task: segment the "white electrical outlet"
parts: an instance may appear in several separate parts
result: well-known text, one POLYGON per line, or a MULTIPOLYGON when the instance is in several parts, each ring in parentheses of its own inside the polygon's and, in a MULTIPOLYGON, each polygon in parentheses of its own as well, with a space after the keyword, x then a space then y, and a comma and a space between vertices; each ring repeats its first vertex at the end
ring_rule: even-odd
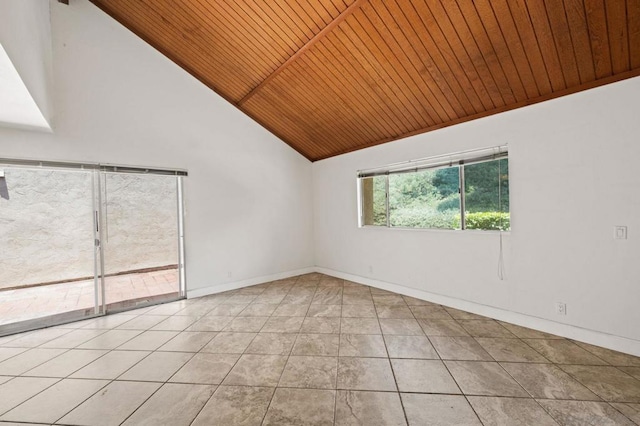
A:
POLYGON ((232 273, 230 270, 228 273, 228 278, 231 278, 232 277, 232 273))
POLYGON ((561 302, 557 302, 556 305, 556 313, 559 315, 566 315, 567 313, 567 308, 566 303, 561 302))
POLYGON ((614 229, 614 237, 615 239, 619 239, 626 240, 627 238, 627 227, 625 226, 615 226, 614 229))

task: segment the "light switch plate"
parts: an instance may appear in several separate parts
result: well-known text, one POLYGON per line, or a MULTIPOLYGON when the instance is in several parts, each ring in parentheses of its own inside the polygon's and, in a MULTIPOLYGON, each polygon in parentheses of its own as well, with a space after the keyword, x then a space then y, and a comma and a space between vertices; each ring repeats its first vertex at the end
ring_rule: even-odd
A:
POLYGON ((627 238, 627 227, 625 226, 615 226, 614 229, 614 238, 617 239, 621 239, 626 240, 627 238))

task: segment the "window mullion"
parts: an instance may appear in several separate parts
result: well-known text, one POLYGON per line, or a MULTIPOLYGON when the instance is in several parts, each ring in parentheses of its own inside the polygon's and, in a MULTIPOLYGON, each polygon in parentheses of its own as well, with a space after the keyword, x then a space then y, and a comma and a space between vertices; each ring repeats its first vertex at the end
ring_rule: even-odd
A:
POLYGON ((464 164, 461 163, 459 166, 459 180, 460 186, 459 190, 460 198, 460 209, 461 217, 460 222, 461 226, 461 230, 466 230, 465 211, 465 181, 464 164))
POLYGON ((386 195, 385 200, 386 206, 386 226, 390 228, 390 221, 389 200, 389 174, 386 175, 385 186, 385 191, 386 195))

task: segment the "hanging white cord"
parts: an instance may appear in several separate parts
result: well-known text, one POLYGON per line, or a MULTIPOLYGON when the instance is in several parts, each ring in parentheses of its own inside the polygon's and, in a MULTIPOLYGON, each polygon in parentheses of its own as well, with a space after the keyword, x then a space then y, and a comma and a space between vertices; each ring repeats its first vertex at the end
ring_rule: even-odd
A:
POLYGON ((498 276, 501 281, 504 280, 505 272, 504 260, 503 249, 503 231, 502 229, 504 224, 502 216, 502 210, 501 187, 501 161, 499 158, 498 163, 498 188, 499 192, 498 195, 499 201, 500 219, 499 242, 499 248, 498 271, 498 276))

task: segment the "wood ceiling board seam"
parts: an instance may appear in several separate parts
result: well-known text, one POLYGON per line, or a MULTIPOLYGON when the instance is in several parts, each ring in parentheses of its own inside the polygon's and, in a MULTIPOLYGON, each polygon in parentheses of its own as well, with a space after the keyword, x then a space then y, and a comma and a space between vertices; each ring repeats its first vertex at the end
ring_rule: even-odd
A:
MULTIPOLYGON (((469 54, 468 50, 448 11, 444 6, 445 3, 450 5, 455 6, 454 2, 448 1, 434 3, 435 11, 432 7, 432 12, 438 21, 441 31, 449 42, 450 47, 455 56, 458 65, 466 77, 482 105, 481 111, 496 108, 493 98, 488 89, 483 78, 480 74, 476 65, 469 54)), ((475 41, 470 42, 475 45, 475 41)))
MULTIPOLYGON (((210 56, 194 43, 188 43, 187 39, 183 37, 160 38, 156 37, 151 45, 162 46, 165 51, 180 52, 185 52, 187 48, 189 52, 189 56, 180 55, 179 59, 181 63, 189 62, 191 70, 216 87, 220 87, 224 86, 226 90, 218 89, 225 92, 227 97, 234 99, 238 99, 238 95, 247 89, 242 80, 239 80, 238 73, 231 69, 227 63, 221 63, 217 61, 213 61, 210 56), (216 75, 219 79, 215 83, 208 78, 212 75, 216 75)), ((147 29, 154 29, 154 31, 163 34, 168 34, 167 27, 157 27, 155 22, 147 21, 145 25, 147 29)), ((128 27, 138 28, 136 24, 131 24, 128 27)), ((139 28, 139 32, 146 31, 139 28)), ((178 58, 178 54, 173 57, 178 58)))
POLYGON ((304 23, 304 24, 310 32, 308 35, 309 40, 312 36, 318 33, 325 24, 324 20, 320 16, 319 19, 323 22, 319 22, 316 20, 295 0, 291 0, 288 4, 291 8, 293 13, 295 13, 299 20, 304 23))
POLYGON ((342 132, 327 133, 323 128, 322 132, 317 124, 323 121, 319 114, 319 110, 313 110, 315 104, 305 108, 306 104, 305 100, 298 97, 293 102, 286 97, 281 98, 283 91, 277 91, 277 93, 271 85, 263 89, 262 96, 267 102, 269 106, 273 105, 278 106, 277 110, 282 116, 286 114, 288 118, 292 119, 301 124, 297 126, 301 128, 308 134, 313 135, 312 141, 331 138, 330 142, 330 146, 333 150, 342 148, 344 141, 348 143, 349 137, 342 132))
POLYGON ((432 89, 447 113, 448 120, 473 113, 475 109, 464 90, 461 86, 447 58, 452 56, 452 51, 444 51, 440 46, 448 45, 443 34, 439 30, 436 20, 426 3, 421 0, 406 4, 406 8, 401 9, 402 15, 406 18, 413 33, 417 38, 416 47, 421 50, 419 56, 429 57, 431 61, 423 63, 438 90, 432 89), (449 107, 443 103, 446 98, 449 107))
POLYGON ((324 44, 332 44, 330 39, 326 38, 319 43, 316 49, 311 50, 308 56, 319 57, 315 58, 322 64, 326 72, 331 73, 334 77, 332 80, 343 86, 345 90, 351 93, 360 94, 366 102, 376 111, 380 114, 379 117, 384 123, 390 135, 402 133, 402 129, 399 125, 398 120, 391 115, 390 108, 380 97, 377 93, 364 85, 359 75, 353 74, 359 72, 354 67, 351 61, 345 60, 341 60, 337 56, 335 66, 340 67, 336 69, 332 66, 328 66, 332 63, 324 56, 324 52, 328 50, 334 53, 339 52, 344 59, 342 52, 335 48, 331 49, 324 46, 324 44), (346 76, 348 82, 344 81, 346 76))
POLYGON ((542 94, 538 85, 538 82, 534 75, 531 63, 524 49, 523 43, 519 33, 515 25, 511 11, 505 0, 491 0, 491 6, 505 41, 508 40, 507 46, 526 92, 528 98, 540 96, 542 94))
MULTIPOLYGON (((376 10, 382 9, 383 14, 386 10, 387 15, 381 18, 383 22, 390 20, 397 25, 388 25, 389 31, 400 51, 408 60, 410 64, 409 70, 415 85, 424 87, 421 91, 427 105, 433 112, 430 116, 433 125, 459 115, 443 91, 443 86, 450 91, 450 97, 455 98, 458 103, 460 110, 464 109, 462 105, 458 100, 459 96, 454 94, 448 79, 440 71, 436 63, 437 58, 424 46, 423 39, 429 35, 419 34, 416 28, 396 2, 390 1, 386 3, 378 3, 376 10), (398 27, 402 22, 408 26, 407 31, 400 31, 398 27), (395 8, 390 12, 389 7, 395 8), (442 103, 446 100, 446 105, 442 103)), ((456 80, 452 74, 450 78, 456 80)), ((441 56, 440 60, 444 61, 441 56)))
POLYGON ((423 20, 418 11, 413 5, 408 4, 406 9, 402 11, 402 15, 408 23, 410 29, 409 33, 413 34, 415 41, 415 48, 419 57, 424 58, 429 58, 429 61, 423 61, 423 65, 426 71, 430 76, 434 84, 431 89, 435 96, 439 101, 440 110, 436 109, 442 122, 466 114, 466 111, 458 97, 453 92, 448 80, 439 68, 442 66, 448 68, 447 62, 438 47, 437 42, 432 36, 426 24, 423 20))
POLYGON ((418 70, 423 64, 409 41, 404 34, 398 34, 398 31, 393 31, 397 23, 393 17, 389 14, 385 17, 393 22, 391 24, 383 19, 380 15, 378 8, 387 9, 381 4, 374 6, 370 4, 362 10, 367 22, 369 33, 376 32, 378 39, 384 41, 377 46, 386 46, 381 51, 387 61, 396 63, 400 65, 399 67, 393 67, 398 71, 398 75, 409 91, 414 94, 416 100, 426 114, 421 114, 431 125, 435 124, 437 117, 433 117, 436 111, 430 99, 436 100, 432 92, 424 78, 418 70), (401 68, 407 78, 404 78, 398 68, 401 68), (377 28, 385 28, 385 33, 377 28))
POLYGON ((239 103, 243 104, 263 87, 268 84, 270 80, 274 78, 291 63, 293 62, 327 34, 331 32, 335 28, 362 5, 368 0, 356 0, 330 23, 326 26, 303 46, 292 55, 270 75, 248 93, 239 103))
POLYGON ((280 34, 271 26, 266 24, 268 23, 263 20, 259 20, 253 13, 252 15, 253 10, 244 0, 240 0, 240 2, 231 0, 219 0, 226 3, 227 7, 233 7, 228 4, 231 1, 239 8, 234 10, 241 16, 244 15, 246 19, 245 21, 248 25, 248 28, 261 34, 269 44, 275 43, 289 56, 293 55, 297 50, 299 46, 293 46, 282 39, 280 34))
MULTIPOLYGON (((393 120, 388 121, 391 117, 384 117, 382 114, 386 115, 386 110, 380 111, 380 104, 377 108, 369 101, 374 99, 366 92, 364 86, 362 86, 359 92, 355 86, 359 82, 351 74, 347 73, 346 68, 343 73, 337 74, 333 66, 326 66, 317 55, 324 53, 318 47, 299 59, 304 62, 310 60, 314 64, 318 64, 318 74, 326 76, 328 84, 332 85, 334 91, 340 93, 347 93, 354 98, 361 97, 362 101, 369 106, 362 106, 368 113, 372 111, 370 119, 365 113, 360 113, 362 120, 369 122, 371 120, 381 124, 385 131, 388 135, 397 134, 398 130, 392 127, 393 120)), ((338 59, 338 66, 344 66, 338 59)))
POLYGON ((583 84, 576 88, 568 88, 542 96, 534 99, 530 99, 490 111, 486 111, 472 116, 463 117, 459 119, 437 125, 429 128, 421 129, 402 135, 396 138, 382 140, 369 143, 365 146, 359 146, 347 151, 332 154, 325 157, 318 158, 314 158, 314 162, 366 148, 406 138, 452 126, 466 122, 516 109, 557 98, 602 86, 623 80, 640 76, 640 69, 635 69, 626 72, 583 84))
MULTIPOLYGON (((318 112, 322 112, 323 116, 323 120, 316 120, 315 123, 322 123, 326 129, 329 123, 340 123, 345 122, 344 117, 351 116, 349 107, 342 103, 336 108, 335 98, 330 96, 326 90, 314 91, 306 90, 302 96, 306 101, 307 108, 317 108, 318 112), (320 98, 310 97, 311 93, 320 98), (340 112, 341 107, 345 107, 342 114, 340 112)), ((304 84, 312 86, 318 85, 319 81, 309 73, 314 72, 313 68, 309 68, 308 72, 301 70, 302 66, 298 62, 291 64, 289 69, 280 74, 279 79, 285 79, 284 84, 287 85, 291 82, 292 78, 286 78, 286 73, 295 71, 296 77, 304 84), (306 82, 302 80, 306 78, 306 82)), ((353 123, 353 127, 348 125, 346 128, 339 126, 333 127, 340 129, 342 133, 346 135, 349 141, 363 139, 364 135, 368 139, 375 137, 375 133, 370 133, 367 126, 363 127, 361 123, 353 123)), ((270 88, 279 80, 277 79, 272 81, 270 88)), ((300 101, 300 96, 296 96, 295 99, 300 101)), ((339 95, 334 92, 336 98, 339 95)))
POLYGON ((351 23, 355 36, 359 38, 376 66, 383 70, 398 91, 396 95, 405 100, 404 107, 409 113, 413 119, 413 128, 419 127, 424 120, 424 117, 427 112, 420 100, 408 85, 400 70, 391 64, 387 59, 394 55, 386 43, 385 39, 381 37, 374 27, 364 14, 360 15, 355 15, 351 23), (382 48, 385 48, 390 55, 385 54, 382 48))
POLYGON ((506 104, 499 87, 493 74, 491 68, 484 57, 480 48, 460 8, 456 2, 452 1, 447 1, 443 3, 446 12, 471 62, 475 68, 476 72, 483 83, 492 101, 494 107, 499 107, 506 104))
MULTIPOLYGON (((163 44, 159 40, 153 39, 144 32, 138 26, 127 19, 114 12, 112 17, 120 22, 126 23, 125 27, 173 61, 186 70, 186 62, 180 57, 172 53, 176 50, 172 39, 172 42, 163 44), (168 48, 172 46, 172 50, 168 48)), ((215 91, 227 99, 233 99, 233 96, 227 91, 220 88, 207 78, 198 71, 192 65, 188 65, 189 73, 195 76, 209 87, 218 87, 215 91)), ((205 59, 202 63, 198 61, 198 65, 204 63, 206 67, 210 67, 214 64, 205 59)), ((231 81, 231 86, 236 88, 236 85, 242 83, 231 81)), ((155 27, 155 23, 148 22, 148 26, 155 27)), ((235 104, 235 100, 230 102, 235 104)), ((104 11, 108 14, 107 10, 104 11)), ((205 73, 209 75, 211 73, 205 73)))
POLYGON ((317 27, 314 33, 319 32, 322 28, 328 24, 334 19, 331 15, 322 5, 318 5, 318 7, 314 7, 308 0, 292 0, 292 3, 296 4, 300 10, 306 14, 312 22, 317 23, 317 27), (320 11, 317 9, 321 9, 320 11))
POLYGON ((557 49, 555 40, 547 14, 547 10, 543 0, 526 0, 527 9, 538 41, 540 45, 543 58, 551 83, 553 91, 563 90, 568 87, 560 59, 560 55, 557 49))
POLYGON ((594 66, 597 79, 607 77, 613 74, 612 67, 606 16, 604 0, 584 0, 592 51, 594 62, 594 66))
POLYGON ((574 87, 580 84, 580 78, 576 61, 573 45, 564 7, 561 0, 545 0, 545 4, 547 9, 547 14, 555 41, 567 87, 574 87))
POLYGON ((325 10, 329 13, 332 18, 332 20, 339 16, 349 5, 345 2, 338 0, 339 1, 325 0, 319 0, 319 2, 325 10))
POLYGON ((520 102, 527 99, 527 95, 516 66, 514 62, 505 39, 502 33, 491 5, 488 0, 474 0, 473 4, 485 28, 497 57, 502 66, 516 101, 520 102))
MULTIPOLYGON (((552 78, 543 57, 540 44, 533 26, 530 15, 524 0, 508 0, 507 5, 513 18, 516 29, 519 35, 536 81, 540 95, 545 95, 553 92, 552 78)), ((559 87, 564 87, 564 79, 561 73, 558 80, 560 83, 559 87)))
POLYGON ((640 68, 640 1, 634 0, 627 0, 626 4, 627 8, 628 24, 629 29, 628 33, 629 41, 630 65, 632 69, 640 68))
MULTIPOLYGON (((205 46, 214 46, 222 52, 226 52, 225 58, 235 58, 234 64, 244 70, 249 68, 253 71, 249 74, 268 74, 269 63, 258 64, 253 61, 251 56, 238 54, 238 50, 233 49, 223 42, 224 38, 221 39, 215 32, 216 25, 208 25, 204 24, 204 31, 215 40, 213 42, 195 34, 189 34, 188 37, 184 36, 182 37, 188 39, 193 46, 197 46, 198 50, 208 56, 202 59, 207 63, 211 63, 211 57, 202 45, 203 42, 205 46)), ((244 93, 251 86, 251 82, 246 81, 242 78, 241 81, 244 93)), ((182 13, 177 14, 182 18, 180 22, 184 25, 188 24, 188 17, 182 13)), ((161 6, 162 2, 157 2, 153 4, 165 13, 168 10, 161 6)), ((241 75, 233 68, 229 73, 239 79, 241 75)), ((180 8, 180 3, 176 3, 173 7, 180 8)), ((224 65, 228 61, 220 61, 225 63, 215 62, 224 65)), ((173 25, 178 31, 179 29, 173 25)), ((215 57, 218 55, 212 55, 215 57)))
MULTIPOLYGON (((343 116, 339 116, 337 120, 342 120, 343 117, 351 117, 351 123, 360 129, 360 133, 364 133, 368 135, 369 139, 377 137, 380 137, 379 132, 376 128, 377 127, 373 119, 373 114, 368 111, 365 113, 359 109, 360 102, 351 102, 355 105, 350 105, 347 99, 343 98, 340 90, 337 90, 331 78, 320 72, 316 65, 305 62, 310 55, 306 55, 290 67, 299 67, 303 69, 298 72, 303 72, 319 86, 323 86, 329 90, 325 91, 320 91, 313 94, 316 95, 322 94, 321 98, 324 104, 339 103, 344 113, 343 116)), ((352 99, 358 99, 355 95, 352 99)))
POLYGON ((566 15, 570 30, 581 83, 592 81, 596 79, 591 47, 591 42, 589 37, 588 28, 583 0, 564 0, 564 4, 566 15))
MULTIPOLYGON (((192 76, 206 86, 223 99, 253 120, 267 131, 288 145, 302 156, 308 160, 313 161, 306 153, 297 148, 297 146, 291 143, 289 139, 281 134, 260 118, 256 116, 249 111, 244 110, 238 107, 233 100, 220 91, 210 82, 206 80, 201 76, 194 72, 188 65, 183 63, 170 52, 157 45, 143 34, 128 26, 121 24, 160 53, 165 56, 192 76)), ((119 17, 101 3, 100 0, 90 0, 90 2, 116 21, 121 22, 119 17)))
MULTIPOLYGON (((264 54, 269 55, 272 65, 270 70, 277 68, 278 65, 284 61, 285 55, 281 54, 279 55, 272 50, 269 43, 260 38, 256 37, 254 33, 245 31, 241 31, 241 37, 238 35, 237 40, 243 44, 249 52, 250 51, 256 55, 256 57, 263 58, 264 54), (262 49, 258 47, 262 45, 262 49)), ((236 18, 231 18, 230 14, 228 19, 217 19, 216 15, 212 13, 212 10, 218 6, 215 2, 209 6, 211 7, 202 6, 205 12, 214 23, 213 30, 214 31, 219 27, 224 28, 226 34, 231 34, 236 27, 230 26, 232 22, 239 25, 239 23, 236 18)), ((200 0, 194 0, 201 5, 203 4, 200 0)), ((236 15, 238 19, 241 16, 236 15)))
POLYGON ((627 31, 626 6, 626 2, 618 0, 610 0, 605 2, 606 7, 607 25, 609 36, 611 59, 613 73, 616 74, 630 69, 629 64, 629 51, 627 31))
POLYGON ((375 67, 364 53, 365 49, 364 45, 357 36, 354 35, 349 26, 335 29, 336 37, 336 41, 342 44, 350 53, 362 71, 362 81, 372 90, 384 99, 385 103, 390 106, 390 111, 393 111, 398 119, 408 129, 414 128, 414 119, 408 113, 400 97, 396 95, 397 91, 391 85, 391 79, 382 75, 379 68, 375 67))
POLYGON ((254 10, 258 9, 262 12, 261 15, 268 17, 272 24, 271 26, 276 32, 280 34, 283 40, 288 40, 291 44, 295 45, 296 51, 302 46, 307 43, 313 35, 309 36, 307 33, 309 29, 305 30, 295 23, 286 12, 281 15, 277 13, 273 7, 275 0, 271 0, 270 2, 255 2, 252 4, 256 7, 251 9, 254 10), (296 33, 300 31, 300 35, 296 33))
POLYGON ((457 0, 457 4, 472 34, 478 45, 478 47, 493 76, 500 93, 504 100, 505 105, 517 102, 516 101, 515 95, 512 89, 503 66, 492 43, 472 0, 457 0))

